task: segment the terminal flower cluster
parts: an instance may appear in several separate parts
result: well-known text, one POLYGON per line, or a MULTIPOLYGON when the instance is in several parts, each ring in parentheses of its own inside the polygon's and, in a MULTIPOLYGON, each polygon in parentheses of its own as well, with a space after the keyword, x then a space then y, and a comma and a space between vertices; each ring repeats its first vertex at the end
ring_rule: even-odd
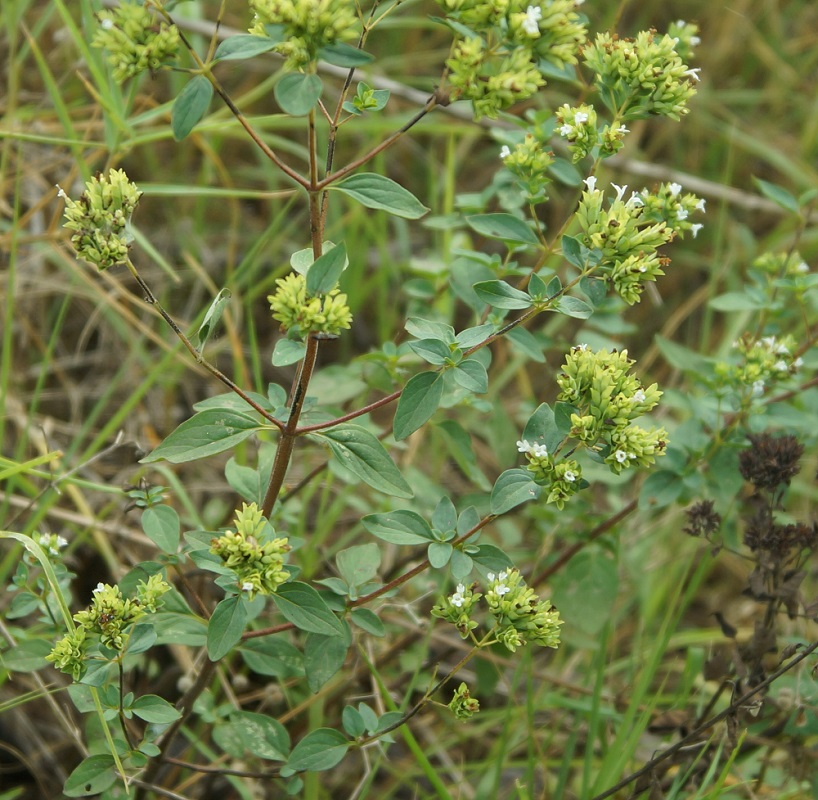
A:
POLYGON ((469 688, 465 682, 461 682, 448 706, 454 715, 456 719, 463 721, 470 719, 475 714, 479 711, 479 703, 478 699, 471 696, 469 688))
POLYGON ((577 218, 582 230, 581 240, 586 247, 599 253, 598 268, 626 303, 632 305, 640 300, 645 284, 664 274, 663 268, 670 264, 669 259, 659 256, 657 249, 670 241, 677 235, 689 230, 696 234, 701 225, 694 225, 688 218, 693 211, 704 211, 704 202, 691 194, 681 195, 681 187, 676 184, 662 185, 656 194, 631 192, 630 196, 626 197, 628 187, 612 184, 617 195, 606 207, 604 193, 596 187, 596 177, 585 178, 586 187, 578 207, 577 218))
POLYGON ((234 530, 229 530, 221 536, 212 538, 210 552, 220 557, 224 566, 233 571, 236 576, 239 589, 251 600, 256 594, 267 595, 275 593, 280 585, 288 581, 291 574, 284 568, 284 557, 291 548, 286 538, 273 538, 273 530, 255 503, 243 504, 241 510, 236 513, 234 530))
POLYGON ((176 26, 168 23, 156 12, 141 3, 122 2, 116 8, 99 12, 100 27, 95 34, 92 45, 108 51, 108 62, 112 67, 115 80, 122 82, 147 70, 153 72, 175 57, 179 46, 180 36, 176 26))
POLYGON ((517 444, 518 451, 524 453, 529 463, 527 468, 536 483, 547 488, 546 502, 555 504, 560 511, 564 507, 565 502, 587 484, 582 479, 582 470, 580 465, 575 459, 568 459, 556 460, 544 444, 530 443, 526 440, 519 440, 517 444))
POLYGON ((575 108, 565 104, 557 110, 556 119, 560 126, 556 131, 569 142, 569 150, 572 154, 572 160, 575 164, 584 157, 596 152, 604 159, 623 149, 625 135, 630 131, 622 124, 606 124, 600 130, 597 125, 597 113, 591 104, 583 104, 575 108))
POLYGON ((695 83, 699 81, 698 70, 689 68, 682 60, 676 48, 682 39, 668 35, 659 36, 655 30, 639 32, 635 39, 620 38, 615 34, 599 33, 593 43, 583 49, 584 64, 594 73, 601 100, 617 118, 624 120, 643 117, 649 114, 666 116, 677 120, 688 112, 687 103, 696 92, 695 83))
POLYGON ((571 414, 571 436, 602 455, 610 470, 617 474, 630 467, 651 465, 657 456, 663 455, 667 442, 667 432, 662 428, 647 430, 632 424, 632 420, 653 409, 662 393, 655 384, 645 387, 628 371, 635 362, 628 358, 627 351, 591 351, 587 346, 579 345, 568 353, 557 381, 560 388, 558 399, 574 406, 578 410, 571 414))
POLYGON ((60 187, 59 196, 66 202, 64 227, 75 232, 71 237, 71 241, 79 257, 103 270, 127 261, 129 245, 132 239, 128 229, 131 217, 142 194, 128 178, 124 170, 112 169, 107 174, 92 177, 78 201, 72 200, 60 187))
POLYGON ((752 397, 758 397, 764 394, 769 386, 794 373, 803 365, 803 358, 794 354, 797 346, 794 336, 789 335, 779 338, 772 335, 756 338, 746 334, 733 343, 733 348, 739 355, 739 363, 731 363, 721 362, 716 365, 716 374, 728 384, 736 387, 740 390, 749 388, 752 397))
POLYGON ((510 569, 497 574, 487 573, 488 586, 485 595, 460 583, 455 593, 442 601, 432 609, 432 614, 455 625, 464 639, 478 626, 472 615, 479 599, 483 597, 494 620, 494 631, 496 640, 504 644, 512 652, 529 642, 548 647, 557 648, 560 642, 559 631, 562 622, 557 611, 553 609, 549 601, 543 601, 526 585, 517 569, 510 569))
POLYGON ((539 65, 542 61, 558 68, 577 63, 579 50, 586 39, 586 28, 573 0, 554 0, 531 3, 527 0, 504 0, 500 2, 485 0, 439 0, 452 19, 478 34, 457 40, 447 63, 453 99, 467 99, 473 102, 475 118, 486 116, 495 119, 500 111, 534 94, 546 82, 539 65))
POLYGON ((529 203, 542 202, 548 199, 545 190, 546 185, 551 182, 546 172, 554 160, 554 153, 544 148, 543 142, 530 133, 525 136, 524 140, 512 148, 505 146, 501 149, 501 157, 504 165, 515 177, 518 183, 525 193, 529 203))
POLYGON ((351 327, 352 315, 347 302, 347 295, 336 288, 321 296, 308 296, 305 277, 297 273, 292 273, 276 281, 277 289, 276 294, 268 296, 273 318, 281 323, 282 330, 295 330, 304 335, 311 333, 321 333, 334 336, 351 327))
POLYGON ((265 36, 272 33, 266 26, 280 26, 281 31, 277 36, 281 41, 274 49, 285 58, 284 70, 295 71, 305 70, 319 58, 319 49, 344 41, 358 39, 360 28, 355 4, 346 0, 249 0, 254 16, 249 33, 265 36))
POLYGON ((94 589, 92 603, 88 608, 76 613, 73 617, 78 626, 58 641, 46 659, 52 662, 62 671, 72 675, 78 681, 85 672, 87 654, 91 646, 97 642, 105 648, 121 653, 127 642, 129 627, 150 613, 155 613, 161 605, 161 597, 171 588, 161 575, 155 574, 138 584, 136 598, 124 598, 119 587, 101 583, 94 589))

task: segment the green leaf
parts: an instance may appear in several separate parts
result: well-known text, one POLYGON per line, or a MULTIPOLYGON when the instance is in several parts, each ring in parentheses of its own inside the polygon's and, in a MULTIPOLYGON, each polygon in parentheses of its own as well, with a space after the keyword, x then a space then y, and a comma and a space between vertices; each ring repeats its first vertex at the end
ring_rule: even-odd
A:
POLYGON ((52 643, 41 639, 27 639, 18 641, 14 647, 0 654, 0 662, 5 669, 16 672, 34 672, 49 665, 45 658, 52 650, 52 643))
POLYGON ((200 647, 206 644, 207 638, 207 627, 205 622, 199 618, 179 613, 161 611, 151 617, 153 626, 157 634, 157 644, 176 644, 194 647, 200 647))
POLYGON ((433 527, 442 532, 454 531, 457 525, 457 514, 456 509, 450 497, 445 495, 440 498, 431 518, 431 523, 433 527))
POLYGON ((374 60, 374 56, 362 50, 343 42, 337 42, 333 44, 326 45, 318 50, 318 58, 336 66, 347 68, 352 68, 368 64, 374 60))
POLYGON ((307 681, 310 689, 313 693, 317 693, 325 683, 333 677, 342 667, 346 658, 348 647, 343 638, 336 636, 327 636, 314 633, 310 633, 306 638, 304 650, 304 663, 307 681))
POLYGON ((171 118, 173 136, 176 141, 180 141, 186 137, 206 113, 213 95, 213 87, 208 79, 202 75, 197 75, 188 82, 177 97, 173 104, 171 118))
POLYGON ((506 338, 510 340, 514 348, 532 360, 538 363, 544 363, 546 360, 543 354, 543 346, 535 336, 525 328, 519 326, 512 329, 505 334, 506 338))
POLYGON ((240 711, 231 715, 231 722, 239 726, 246 750, 259 757, 267 760, 286 761, 290 746, 290 739, 286 728, 274 718, 263 714, 247 711, 240 711))
POLYGON ((473 569, 473 562, 471 557, 459 549, 454 549, 451 555, 450 564, 451 573, 453 578, 459 581, 465 580, 465 578, 469 576, 473 569))
POLYGON ((68 777, 63 788, 63 794, 69 797, 82 797, 101 793, 114 784, 118 775, 113 757, 108 754, 99 754, 90 756, 81 762, 71 773, 68 777))
POLYGON ((356 425, 338 425, 317 435, 327 442, 334 456, 340 463, 373 488, 388 495, 404 498, 411 498, 414 494, 380 441, 370 432, 364 428, 356 425))
POLYGON ((376 577, 381 561, 381 555, 380 548, 374 543, 370 543, 354 546, 343 550, 338 553, 335 559, 339 574, 349 587, 359 587, 376 577))
POLYGON ((233 595, 221 601, 216 607, 208 623, 207 642, 208 655, 211 661, 218 661, 230 652, 233 647, 240 641, 247 619, 247 611, 240 595, 233 595))
POLYGON ((214 61, 223 60, 231 60, 251 58, 255 56, 271 50, 279 43, 270 37, 247 34, 237 34, 226 39, 219 44, 214 56, 214 61))
POLYGON ((180 521, 177 513, 172 507, 165 505, 157 505, 144 510, 141 516, 141 524, 145 533, 163 552, 171 554, 176 552, 180 539, 180 521))
POLYGON ((494 325, 490 323, 480 325, 466 329, 457 334, 456 341, 460 348, 464 350, 469 349, 485 341, 494 331, 494 325))
POLYGON ((646 510, 663 508, 675 502, 681 493, 684 487, 682 479, 676 472, 664 469, 652 471, 642 485, 639 497, 639 510, 646 510))
POLYGON ((303 676, 303 657, 301 653, 295 646, 279 637, 271 637, 255 638, 244 641, 239 649, 243 659, 249 668, 260 675, 270 676, 282 679, 303 676))
POLYGON ((198 413, 183 423, 174 431, 151 453, 139 463, 151 463, 164 459, 172 463, 181 463, 210 456, 230 449, 264 427, 255 419, 247 415, 220 409, 213 409, 198 413))
MULTIPOLYGON (((534 273, 529 277, 528 290, 531 297, 538 301, 544 300, 550 296, 547 290, 547 284, 540 275, 534 273)), ((559 281, 558 275, 553 277, 548 285, 553 282, 554 278, 555 278, 559 281)))
POLYGON ((757 310, 767 307, 768 303, 761 297, 754 297, 747 291, 732 291, 720 295, 711 299, 708 304, 712 308, 719 311, 725 312, 757 310))
POLYGON ((366 731, 366 727, 362 715, 353 707, 348 705, 343 709, 342 716, 342 723, 344 730, 352 736, 356 738, 363 735, 366 731))
POLYGON ((374 612, 366 608, 355 608, 350 613, 350 620, 361 629, 370 634, 377 637, 383 637, 385 634, 385 628, 382 622, 374 612))
POLYGON ((593 636, 599 632, 608 620, 613 610, 619 582, 616 562, 596 547, 592 550, 584 550, 573 557, 563 569, 552 578, 552 592, 554 603, 559 609, 568 629, 575 627, 589 635, 593 636))
POLYGON ((430 564, 434 568, 439 569, 444 567, 448 564, 453 552, 453 548, 451 544, 447 542, 434 542, 429 545, 427 552, 430 564))
POLYGON ((554 408, 553 417, 556 428, 561 437, 567 437, 572 427, 571 414, 579 414, 579 409, 574 405, 561 401, 556 401, 554 408))
POLYGON ((395 544, 404 545, 425 544, 434 540, 431 528, 424 518, 415 512, 403 509, 385 513, 371 514, 362 518, 363 525, 371 534, 385 541, 395 544))
POLYGON ((435 339, 448 345, 456 343, 454 328, 447 324, 418 317, 409 317, 404 326, 409 333, 418 339, 435 339))
POLYGON ((481 470, 475 457, 470 436, 461 425, 453 420, 445 420, 436 425, 436 429, 443 435, 445 448, 466 476, 482 490, 487 492, 490 488, 490 484, 481 470))
POLYGON ((212 302, 205 315, 204 319, 197 332, 198 344, 197 350, 201 352, 210 336, 217 325, 232 295, 229 289, 222 288, 212 302))
POLYGON ((309 295, 326 294, 336 287, 338 281, 348 262, 345 245, 343 242, 325 252, 311 264, 306 274, 306 289, 309 295))
MULTIPOLYGON (((310 266, 314 263, 315 259, 312 246, 293 253, 290 258, 290 264, 294 271, 298 273, 306 276, 309 270, 310 266)), ((328 254, 336 245, 330 241, 326 241, 322 243, 322 255, 328 254)), ((348 256, 345 261, 344 270, 349 265, 348 256)))
POLYGON ((379 209, 400 217, 411 219, 418 219, 427 213, 429 209, 422 205, 418 199, 410 192, 394 181, 384 176, 373 173, 360 173, 349 177, 329 187, 353 198, 368 208, 379 209))
POLYGON ((526 222, 508 213, 490 213, 488 214, 471 215, 464 217, 467 224, 476 232, 489 238, 499 239, 504 241, 535 245, 541 244, 535 233, 526 222))
POLYGON ((588 304, 577 298, 569 296, 564 296, 559 298, 553 307, 560 313, 573 318, 582 319, 588 319, 593 313, 594 309, 588 304))
POLYGON ((166 724, 173 722, 181 716, 181 712, 176 709, 172 704, 158 696, 149 694, 140 697, 132 703, 130 707, 134 714, 138 717, 149 723, 166 724))
POLYGON ((292 116, 304 116, 315 106, 322 93, 323 86, 320 78, 315 73, 287 73, 276 84, 274 90, 274 96, 277 103, 284 112, 292 116))
POLYGON ((454 357, 454 353, 447 344, 437 339, 422 339, 415 341, 408 342, 410 348, 418 355, 430 364, 438 366, 445 364, 454 357))
POLYGON ((783 188, 775 184, 753 177, 753 181, 763 195, 783 209, 793 213, 798 214, 800 209, 798 202, 792 194, 783 188))
POLYGON ((655 341, 659 349, 666 360, 672 367, 688 372, 706 375, 711 373, 713 360, 657 334, 655 341))
POLYGON ((502 514, 523 503, 539 497, 542 491, 542 487, 535 483, 531 477, 531 473, 523 469, 509 469, 500 475, 494 485, 491 496, 491 513, 497 515, 502 514))
POLYGON ((135 625, 127 642, 127 654, 133 655, 145 652, 151 648, 156 642, 158 638, 158 634, 153 624, 152 614, 149 622, 140 622, 135 625))
POLYGON ((328 607, 317 591, 307 584, 296 581, 281 585, 278 590, 272 597, 278 609, 284 617, 298 628, 305 631, 330 636, 344 636, 346 630, 334 613, 328 607))
POLYGON ((495 308, 508 309, 521 309, 528 308, 533 305, 533 300, 527 293, 517 289, 500 280, 489 280, 474 284, 473 288, 479 299, 495 308))
POLYGON ((513 567, 513 563, 509 557, 499 548, 493 545, 487 544, 482 544, 477 547, 478 552, 471 554, 472 560, 487 572, 499 572, 513 567))
POLYGON ((272 357, 272 364, 279 367, 286 366, 299 361, 303 358, 306 352, 306 342, 291 340, 285 337, 279 339, 275 345, 272 357))
POLYGON ((584 268, 583 250, 583 246, 577 238, 566 235, 561 238, 561 246, 563 257, 572 265, 580 269, 584 268))
POLYGON ((311 771, 315 772, 329 769, 337 765, 344 757, 350 745, 347 739, 337 730, 326 728, 320 728, 306 735, 294 748, 287 762, 287 767, 293 772, 311 771))
POLYGON ((600 279, 587 276, 583 276, 580 281, 580 288, 594 307, 598 307, 604 300, 607 294, 607 287, 605 281, 600 279))
POLYGON ((564 436, 556 422, 555 413, 547 404, 543 403, 539 406, 528 420, 521 438, 531 444, 544 444, 549 453, 554 453, 564 436))
POLYGON ((430 372, 423 372, 411 378, 404 388, 398 403, 393 424, 393 433, 396 440, 400 441, 406 438, 430 419, 437 409, 443 394, 444 382, 441 374, 430 372))
POLYGON ((464 388, 473 393, 482 394, 488 392, 488 377, 486 369, 481 362, 474 358, 470 358, 462 362, 453 369, 453 376, 456 382, 464 388))

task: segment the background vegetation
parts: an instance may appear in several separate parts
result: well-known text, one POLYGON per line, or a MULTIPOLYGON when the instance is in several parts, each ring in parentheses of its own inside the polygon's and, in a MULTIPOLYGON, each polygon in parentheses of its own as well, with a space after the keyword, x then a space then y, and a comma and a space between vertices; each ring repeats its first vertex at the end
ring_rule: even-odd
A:
MULTIPOLYGON (((177 467, 136 462, 190 414, 193 403, 220 391, 142 300, 124 270, 98 274, 76 260, 67 243, 55 183, 72 193, 95 170, 122 165, 143 192, 134 262, 174 316, 194 326, 219 288, 228 285, 234 297, 210 356, 241 385, 263 392, 269 380, 289 386, 293 373, 269 363, 277 332, 265 301, 293 252, 308 245, 308 215, 302 196, 255 151, 226 109, 217 106, 182 146, 172 141, 168 106, 183 81, 169 72, 132 84, 133 111, 123 120, 120 89, 88 77, 102 57, 88 47, 86 3, 3 0, 0 51, 5 53, 0 131, 0 349, 0 528, 65 535, 79 605, 99 581, 113 581, 152 552, 124 490, 144 482, 165 485, 187 528, 215 529, 228 523, 238 500, 223 478, 224 457, 177 467)), ((807 561, 797 613, 769 618, 780 648, 768 654, 758 630, 772 604, 746 593, 754 564, 741 540, 749 493, 732 456, 700 465, 708 480, 684 490, 716 485, 723 548, 684 533, 690 522, 679 502, 654 511, 635 485, 594 483, 593 493, 561 514, 541 506, 506 516, 485 535, 508 551, 540 593, 553 597, 566 622, 559 652, 527 651, 525 658, 481 657, 464 671, 484 710, 465 726, 438 708, 426 707, 385 755, 375 750, 326 774, 307 776, 304 797, 592 798, 606 791, 739 696, 749 664, 772 675, 785 644, 817 639, 807 608, 814 597, 815 560, 807 561)), ((673 180, 708 200, 704 231, 672 246, 672 267, 641 305, 588 321, 546 317, 532 330, 548 359, 535 364, 504 344, 494 350, 491 391, 484 402, 453 414, 472 436, 473 456, 459 454, 442 427, 410 439, 400 458, 421 506, 433 510, 442 487, 465 505, 485 503, 484 493, 514 458, 516 440, 535 405, 555 396, 554 374, 567 347, 579 342, 628 348, 645 383, 657 381, 666 393, 670 438, 689 414, 696 383, 656 345, 663 339, 707 355, 725 355, 736 338, 759 323, 753 311, 723 313, 708 303, 746 285, 748 268, 760 253, 797 248, 812 270, 818 262, 818 233, 813 212, 791 215, 757 191, 753 176, 784 186, 795 195, 818 185, 818 4, 766 0, 588 3, 584 8, 595 30, 663 29, 680 16, 700 24, 702 43, 695 56, 703 78, 688 118, 635 124, 624 156, 605 162, 600 178, 637 187, 673 180)), ((363 400, 379 366, 372 349, 402 338, 404 319, 421 308, 470 325, 467 310, 438 290, 466 233, 434 219, 465 208, 492 184, 499 166, 496 124, 475 125, 453 107, 437 110, 376 165, 431 206, 434 217, 419 225, 336 202, 327 234, 346 241, 351 263, 343 283, 356 319, 351 334, 324 348, 312 391, 334 404, 363 400)), ((616 797, 817 797, 818 688, 807 661, 775 682, 761 703, 709 728, 616 797)), ((337 725, 342 705, 388 695, 405 704, 462 656, 460 639, 449 627, 429 622, 429 609, 446 583, 433 574, 393 598, 383 615, 393 633, 384 646, 370 641, 371 672, 362 659, 315 695, 281 676, 264 677, 237 660, 224 667, 207 698, 215 706, 262 708, 299 729, 337 725)), ((54 797, 80 756, 75 744, 82 721, 60 689, 65 681, 50 667, 28 673, 14 655, 17 619, 0 622, 0 647, 9 670, 0 669, 0 798, 54 797)), ((431 91, 447 53, 451 35, 429 19, 434 3, 411 2, 368 43, 393 98, 386 116, 364 117, 341 138, 337 164, 352 159, 411 117, 431 91)), ((304 485, 286 511, 292 526, 310 532, 299 556, 304 575, 326 577, 336 551, 367 539, 358 519, 379 501, 331 470, 304 485)), ((303 167, 304 135, 299 122, 276 115, 271 88, 277 61, 225 62, 219 74, 232 96, 279 152, 303 167)), ((802 380, 768 424, 795 433, 806 447, 801 472, 786 495, 786 521, 814 521, 818 393, 808 354, 802 380)), ((218 771, 181 774, 174 785, 184 797, 275 797, 277 789, 226 773, 243 767, 203 737, 193 748, 218 771)), ((137 679, 173 702, 193 665, 194 649, 171 645, 137 679)), ((192 37, 207 36, 218 3, 202 1, 178 7, 192 37)), ((560 225, 576 204, 577 187, 554 184, 545 222, 560 225)), ((247 28, 246 4, 230 1, 222 33, 247 28)), ((287 481, 293 487, 323 461, 307 449, 287 481)), ((9 546, 0 551, 0 583, 8 584, 21 554, 9 546)), ((541 105, 554 108, 571 97, 557 83, 545 89, 541 105)), ((407 554, 395 547, 385 572, 407 567, 407 554)), ((255 458, 251 447, 235 453, 240 464, 255 458)))

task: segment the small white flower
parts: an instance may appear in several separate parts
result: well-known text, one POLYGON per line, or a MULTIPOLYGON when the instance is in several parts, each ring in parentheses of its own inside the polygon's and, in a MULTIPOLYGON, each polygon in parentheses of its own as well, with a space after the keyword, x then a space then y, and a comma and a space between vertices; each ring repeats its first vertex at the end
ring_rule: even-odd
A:
POLYGON ((621 125, 616 129, 617 133, 624 135, 625 134, 630 132, 629 129, 628 130, 624 124, 622 125, 621 125))
POLYGON ((564 137, 570 136, 574 131, 574 127, 568 123, 562 125, 559 129, 559 134, 564 137))
POLYGON ((699 223, 695 223, 691 225, 691 231, 694 238, 696 238, 699 231, 704 227, 703 224, 699 223))
POLYGON ((498 576, 499 581, 503 581, 506 579, 508 575, 507 571, 501 571, 498 576))
POLYGON ((241 587, 241 591, 245 592, 249 592, 253 590, 254 588, 254 584, 248 581, 246 581, 242 583, 241 587))
POLYGON ((58 189, 57 196, 60 198, 65 200, 69 199, 68 196, 65 191, 61 188, 59 184, 54 185, 58 189))
POLYGON ((38 543, 42 546, 48 545, 50 541, 50 534, 41 534, 38 539, 38 543))
POLYGON ((673 182, 668 185, 668 191, 672 197, 676 197, 682 190, 682 186, 679 183, 673 182))
POLYGON ((510 592, 510 588, 504 584, 500 583, 494 589, 494 591, 497 595, 502 596, 510 592))
POLYGON ((789 354, 789 350, 787 346, 782 343, 778 343, 775 348, 775 354, 789 354))
POLYGON ((702 198, 695 204, 695 209, 702 212, 703 213, 705 213, 705 209, 706 199, 702 198))
POLYGON ((538 6, 528 6, 525 18, 522 23, 523 30, 530 36, 538 36, 540 32, 539 29, 538 22, 542 17, 542 9, 538 6))
POLYGON ((571 470, 566 470, 564 477, 565 480, 572 483, 576 481, 576 474, 571 470))
POLYGON ((701 70, 701 68, 694 68, 686 70, 683 74, 685 76, 689 76, 697 82, 701 80, 698 74, 701 70))
POLYGON ((588 350, 589 348, 588 344, 584 343, 580 343, 573 348, 574 349, 584 352, 588 350))
POLYGON ((56 544, 59 549, 63 548, 67 546, 69 542, 65 538, 61 536, 57 536, 56 544))
POLYGON ((774 365, 774 369, 781 372, 788 372, 789 368, 784 360, 778 360, 774 365))
POLYGON ((494 573, 492 572, 488 572, 487 575, 487 579, 490 583, 494 581, 496 577, 494 573))
POLYGON ((763 394, 765 387, 765 381, 762 379, 760 379, 755 381, 752 385, 752 396, 759 396, 763 394))
POLYGON ((800 368, 803 364, 803 360, 804 359, 799 356, 793 362, 792 366, 796 369, 800 368))
POLYGON ((637 456, 635 453, 629 453, 628 456, 629 459, 634 460, 638 457, 637 456))
POLYGON ((689 43, 691 47, 693 47, 698 46, 701 42, 701 38, 698 36, 691 36, 689 39, 689 43))
POLYGON ((676 27, 682 28, 686 27, 687 24, 685 20, 681 19, 680 19, 676 21, 676 27))
POLYGON ((110 30, 114 28, 114 22, 110 19, 103 19, 100 24, 103 30, 110 30))
POLYGON ((646 394, 642 389, 638 389, 634 394, 631 400, 636 403, 643 403, 646 399, 646 394))
POLYGON ((802 261, 793 268, 796 273, 805 273, 809 272, 809 266, 804 262, 802 261))
POLYGON ((768 337, 763 337, 759 340, 759 344, 761 345, 771 352, 776 352, 777 345, 777 341, 775 336, 766 336, 768 337))
POLYGON ((617 196, 617 201, 621 200, 624 194, 628 187, 625 185, 620 186, 612 182, 611 186, 615 189, 617 196))
POLYGON ((527 440, 519 440, 515 443, 519 452, 528 452, 531 446, 527 440))
POLYGON ((685 208, 681 208, 677 210, 676 216, 679 221, 683 221, 687 219, 689 215, 689 213, 685 208))
POLYGON ((627 460, 628 456, 626 452, 622 450, 617 450, 615 453, 615 458, 618 463, 623 463, 627 460))
POLYGON ((625 205, 629 207, 644 207, 645 203, 641 196, 634 190, 625 205))
POLYGON ((597 179, 595 176, 590 176, 583 181, 587 187, 588 191, 592 192, 596 191, 596 187, 597 179))
POLYGON ((576 124, 585 124, 588 120, 589 116, 587 112, 576 112, 574 119, 576 124))
POLYGON ((511 155, 511 150, 507 145, 503 145, 500 151, 500 157, 503 161, 504 159, 511 155))
POLYGON ((104 591, 105 590, 105 586, 106 585, 101 582, 99 582, 96 588, 93 590, 93 594, 99 593, 104 591))
POLYGON ((450 597, 450 604, 460 609, 464 605, 465 599, 462 593, 458 591, 450 597))

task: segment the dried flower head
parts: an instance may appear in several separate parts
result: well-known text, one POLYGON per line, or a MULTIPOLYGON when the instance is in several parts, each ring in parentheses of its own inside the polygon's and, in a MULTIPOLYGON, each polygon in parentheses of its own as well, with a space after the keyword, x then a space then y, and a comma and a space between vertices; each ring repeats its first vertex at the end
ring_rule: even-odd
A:
POLYGON ((767 433, 747 435, 752 445, 739 455, 739 471, 744 478, 755 486, 756 490, 774 490, 779 487, 788 486, 793 478, 800 470, 799 460, 805 448, 797 440, 795 436, 787 435, 777 437, 767 433))

